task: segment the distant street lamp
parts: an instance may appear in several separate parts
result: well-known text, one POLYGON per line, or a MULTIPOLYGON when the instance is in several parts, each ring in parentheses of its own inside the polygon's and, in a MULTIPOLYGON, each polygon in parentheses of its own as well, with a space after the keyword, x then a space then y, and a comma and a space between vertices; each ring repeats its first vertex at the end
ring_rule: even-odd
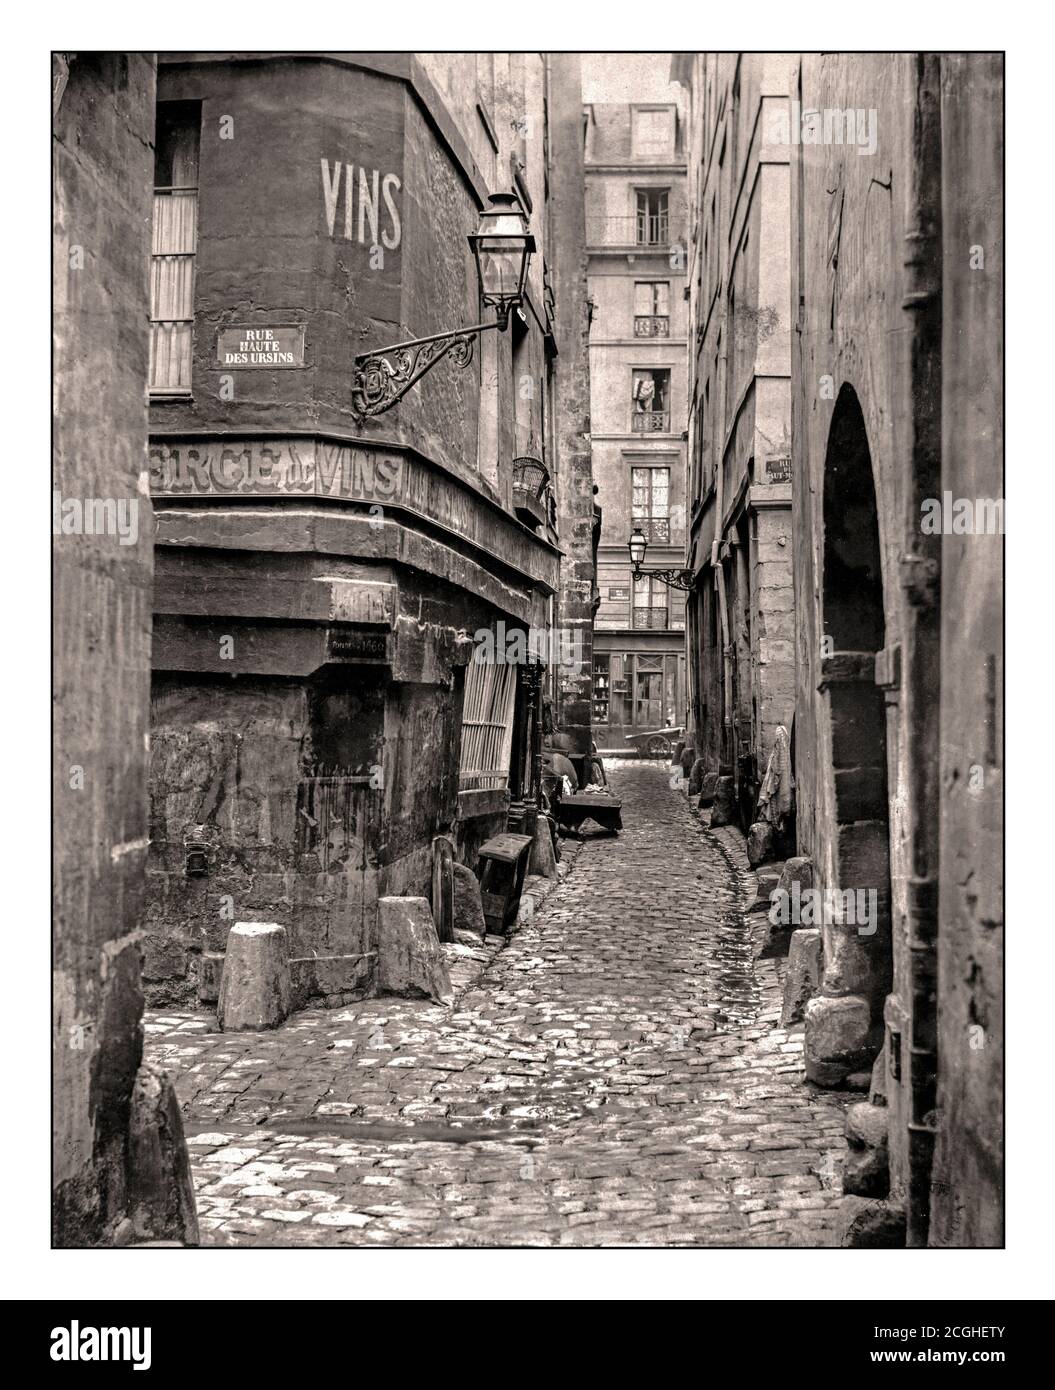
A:
POLYGON ((691 569, 654 569, 644 570, 642 566, 648 546, 647 538, 639 526, 635 526, 628 542, 628 548, 630 555, 634 580, 647 577, 654 578, 669 587, 691 592, 696 588, 696 577, 691 569))
POLYGON ((490 207, 482 212, 476 232, 468 236, 477 272, 483 305, 495 309, 494 320, 414 340, 407 340, 354 357, 352 397, 353 411, 363 419, 389 410, 438 362, 448 355, 456 367, 465 368, 472 361, 474 341, 482 332, 494 329, 505 332, 511 311, 523 302, 530 258, 536 247, 526 215, 515 192, 490 194, 490 207))
POLYGON ((635 527, 628 543, 628 547, 635 575, 638 576, 647 548, 647 540, 640 527, 635 527))

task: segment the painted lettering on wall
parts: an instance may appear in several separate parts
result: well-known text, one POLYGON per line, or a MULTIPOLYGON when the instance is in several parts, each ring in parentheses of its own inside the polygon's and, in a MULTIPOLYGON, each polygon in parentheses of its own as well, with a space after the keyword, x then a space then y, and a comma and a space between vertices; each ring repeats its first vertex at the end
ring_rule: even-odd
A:
POLYGON ((521 535, 521 528, 470 490, 454 483, 449 473, 393 451, 352 446, 317 438, 269 436, 252 438, 174 439, 151 442, 149 463, 150 491, 154 498, 237 497, 283 497, 308 503, 315 499, 361 502, 370 508, 369 524, 387 525, 396 509, 413 512, 529 573, 537 573, 546 585, 556 587, 557 555, 541 548, 537 538, 521 535))
POLYGON ((331 496, 382 503, 395 500, 402 491, 403 460, 398 457, 375 454, 326 443, 278 439, 227 443, 215 440, 192 444, 152 445, 150 452, 150 484, 153 495, 207 495, 214 494, 267 495, 298 494, 331 496))
POLYGON ((401 217, 397 194, 402 190, 399 175, 372 170, 337 160, 332 163, 323 156, 321 162, 322 191, 328 235, 370 246, 381 246, 389 250, 397 250, 401 241, 401 217))

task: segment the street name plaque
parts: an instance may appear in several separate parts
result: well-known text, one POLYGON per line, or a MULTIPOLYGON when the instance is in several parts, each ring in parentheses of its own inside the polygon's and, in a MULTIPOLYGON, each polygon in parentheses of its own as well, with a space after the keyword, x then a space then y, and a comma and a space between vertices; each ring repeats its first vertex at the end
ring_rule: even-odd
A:
POLYGON ((232 327, 221 330, 217 337, 217 364, 228 369, 286 369, 304 366, 305 346, 305 325, 232 327))

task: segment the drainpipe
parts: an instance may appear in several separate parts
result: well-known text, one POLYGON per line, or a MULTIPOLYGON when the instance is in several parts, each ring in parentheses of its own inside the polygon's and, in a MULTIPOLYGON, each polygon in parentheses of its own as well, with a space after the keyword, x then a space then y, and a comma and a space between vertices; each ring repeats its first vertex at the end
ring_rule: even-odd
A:
MULTIPOLYGON (((715 576, 715 584, 718 596, 723 655, 723 747, 727 761, 732 768, 735 776, 736 767, 732 733, 733 714, 732 707, 732 640, 730 632, 727 599, 720 553, 724 535, 724 459, 725 453, 724 449, 717 468, 715 508, 715 534, 711 550, 711 563, 715 576)), ((728 383, 728 344, 724 343, 722 356, 723 378, 728 383)))
POLYGON ((941 496, 941 404, 942 276, 940 60, 936 55, 914 55, 912 124, 907 175, 904 308, 910 318, 909 383, 911 394, 911 433, 900 576, 904 596, 905 687, 902 715, 907 769, 910 861, 906 887, 908 1001, 910 1015, 908 1061, 908 1141, 907 1246, 927 1246, 933 1157, 937 1125, 937 952, 940 821, 939 776, 940 598, 941 537, 921 534, 922 501, 941 496))

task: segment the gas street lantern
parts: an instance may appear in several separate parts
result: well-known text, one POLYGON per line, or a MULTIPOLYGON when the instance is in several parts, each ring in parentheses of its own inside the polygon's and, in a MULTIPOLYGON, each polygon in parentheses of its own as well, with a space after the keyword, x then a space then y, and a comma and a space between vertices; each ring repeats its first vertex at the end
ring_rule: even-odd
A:
POLYGON ((629 540, 628 547, 635 577, 639 575, 640 569, 644 559, 647 547, 647 540, 640 527, 635 527, 629 540))
POLYGON ((475 339, 488 330, 506 331, 511 310, 520 306, 525 296, 530 257, 536 248, 527 218, 516 192, 490 194, 490 207, 482 212, 476 232, 467 236, 474 258, 482 303, 496 312, 493 319, 419 339, 403 341, 356 355, 353 363, 352 410, 361 421, 384 412, 397 403, 426 373, 447 356, 456 367, 465 368, 472 362, 475 339))
POLYGON ((524 296, 530 257, 536 248, 526 215, 515 192, 490 194, 490 208, 483 210, 477 231, 467 237, 474 256, 484 305, 495 308, 500 331, 505 329, 510 310, 521 303, 524 296))

